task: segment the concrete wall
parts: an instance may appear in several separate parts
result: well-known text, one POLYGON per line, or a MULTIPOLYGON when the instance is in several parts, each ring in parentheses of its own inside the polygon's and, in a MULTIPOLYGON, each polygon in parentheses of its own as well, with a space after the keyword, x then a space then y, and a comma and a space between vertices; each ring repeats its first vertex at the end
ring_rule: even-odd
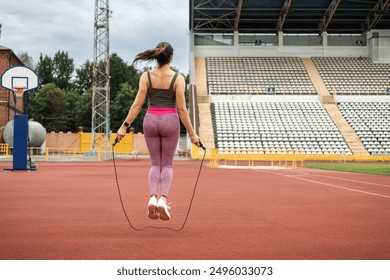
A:
POLYGON ((80 146, 79 138, 79 134, 77 133, 65 132, 52 132, 46 134, 46 147, 51 148, 73 148, 78 149, 80 146))
POLYGON ((142 154, 148 154, 148 150, 146 144, 144 136, 142 133, 138 133, 133 135, 133 151, 137 151, 142 154))
MULTIPOLYGON (((14 105, 13 94, 9 91, 4 88, 0 87, 0 143, 4 143, 3 136, 3 129, 8 122, 13 119, 14 113, 14 105)), ((2 76, 5 71, 10 67, 22 65, 21 61, 17 57, 12 50, 4 47, 0 47, 0 76, 2 76)), ((18 112, 21 113, 22 111, 23 105, 21 101, 17 101, 17 106, 18 112)))
POLYGON ((368 46, 368 51, 369 57, 374 61, 372 62, 381 63, 390 63, 390 30, 372 30, 367 34, 368 46), (379 36, 374 36, 377 34, 379 36))
POLYGON ((329 57, 357 57, 361 56, 366 57, 368 56, 368 50, 367 46, 351 46, 347 47, 339 46, 329 46, 327 47, 319 46, 246 46, 195 46, 195 57, 206 57, 210 56, 219 57, 236 57, 240 56, 245 57, 257 56, 270 57, 320 57, 324 56, 329 57))
POLYGON ((233 45, 207 45, 206 40, 201 42, 206 44, 198 45, 195 41, 194 52, 194 56, 201 58, 211 56, 218 57, 232 57, 237 56, 249 57, 253 56, 276 57, 321 57, 369 57, 375 62, 386 63, 390 63, 390 30, 372 30, 366 34, 356 35, 345 35, 334 36, 334 34, 328 34, 325 32, 320 36, 287 35, 282 33, 278 34, 278 40, 272 37, 273 42, 277 42, 277 45, 250 45, 249 40, 260 39, 255 36, 249 37, 241 36, 237 33, 233 34, 235 39, 233 45), (372 39, 372 35, 376 32, 379 33, 379 40, 372 39), (246 45, 240 45, 243 41, 246 45), (362 41, 360 45, 357 41, 362 41))
POLYGON ((337 95, 336 98, 336 102, 362 102, 366 103, 373 102, 390 102, 390 96, 385 95, 373 96, 371 95, 367 96, 361 95, 355 96, 341 95, 337 95))

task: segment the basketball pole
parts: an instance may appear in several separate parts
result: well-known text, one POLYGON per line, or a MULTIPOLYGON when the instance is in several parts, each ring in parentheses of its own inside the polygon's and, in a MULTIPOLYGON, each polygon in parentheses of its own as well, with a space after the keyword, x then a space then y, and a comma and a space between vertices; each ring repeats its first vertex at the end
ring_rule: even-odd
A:
POLYGON ((28 92, 23 88, 16 89, 14 94, 15 102, 15 107, 14 109, 16 113, 17 96, 21 96, 22 108, 24 107, 24 111, 23 114, 17 115, 15 112, 14 121, 14 145, 13 166, 13 170, 36 171, 36 165, 32 162, 31 158, 30 149, 29 128, 28 123, 28 109, 29 105, 28 103, 29 97, 28 92), (24 92, 17 94, 15 92, 19 90, 24 92), (23 99, 23 93, 26 96, 23 99))

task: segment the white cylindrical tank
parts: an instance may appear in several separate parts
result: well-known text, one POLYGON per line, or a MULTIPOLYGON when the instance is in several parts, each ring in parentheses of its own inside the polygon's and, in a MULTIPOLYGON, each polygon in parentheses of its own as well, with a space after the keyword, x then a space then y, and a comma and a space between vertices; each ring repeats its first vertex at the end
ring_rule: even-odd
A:
MULTIPOLYGON (((39 123, 35 121, 28 121, 28 125, 30 144, 31 147, 39 147, 45 142, 46 136, 46 129, 39 123)), ((6 143, 11 147, 13 147, 14 122, 13 120, 8 122, 3 131, 3 136, 5 143, 6 143)))

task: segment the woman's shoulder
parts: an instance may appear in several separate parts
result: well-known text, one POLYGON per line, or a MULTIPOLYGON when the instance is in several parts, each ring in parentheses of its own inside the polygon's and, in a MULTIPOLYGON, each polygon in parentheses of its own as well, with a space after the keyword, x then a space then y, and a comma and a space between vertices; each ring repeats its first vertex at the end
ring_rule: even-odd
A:
POLYGON ((157 68, 153 68, 142 73, 141 78, 142 76, 147 77, 148 74, 148 72, 151 77, 161 77, 165 76, 167 78, 173 78, 176 74, 176 80, 179 80, 184 81, 184 76, 177 71, 170 69, 169 72, 163 73, 159 72, 157 68))
POLYGON ((146 71, 141 74, 140 79, 147 79, 148 71, 146 71))
POLYGON ((173 70, 171 71, 173 71, 173 75, 177 75, 177 79, 183 79, 184 81, 184 76, 178 72, 173 70))
POLYGON ((147 71, 145 72, 143 72, 140 77, 139 80, 140 85, 146 85, 148 84, 148 80, 149 80, 147 75, 147 71))

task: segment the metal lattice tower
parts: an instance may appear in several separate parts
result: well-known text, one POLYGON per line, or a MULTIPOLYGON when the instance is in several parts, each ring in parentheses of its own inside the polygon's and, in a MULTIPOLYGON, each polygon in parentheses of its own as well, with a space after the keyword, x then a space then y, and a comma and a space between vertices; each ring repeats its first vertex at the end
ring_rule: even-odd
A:
POLYGON ((109 49, 109 17, 110 13, 109 8, 109 0, 95 0, 94 40, 94 51, 93 74, 92 101, 92 123, 91 127, 92 135, 92 143, 91 147, 92 151, 109 151, 110 117, 110 84, 109 49))

